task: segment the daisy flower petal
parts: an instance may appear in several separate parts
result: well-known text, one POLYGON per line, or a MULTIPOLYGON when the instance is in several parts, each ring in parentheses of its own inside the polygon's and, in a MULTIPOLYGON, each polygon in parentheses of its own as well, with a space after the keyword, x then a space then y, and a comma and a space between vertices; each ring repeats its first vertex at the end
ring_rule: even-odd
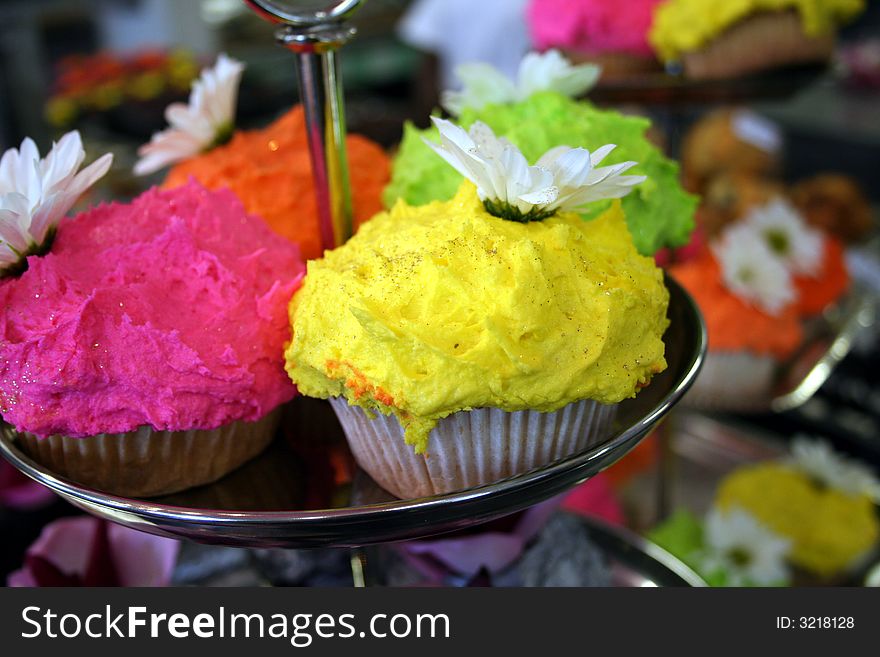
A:
POLYGON ((596 150, 591 154, 591 162, 594 167, 601 163, 602 160, 616 148, 616 144, 608 144, 596 150))
POLYGON ((788 583, 790 575, 786 559, 791 549, 791 542, 768 528, 743 509, 735 508, 723 510, 714 507, 707 516, 705 524, 705 553, 702 559, 702 566, 706 573, 721 570, 726 573, 730 584, 736 586, 750 585, 769 586, 788 583))
POLYGON ((452 115, 457 116, 466 108, 480 109, 488 104, 500 104, 514 101, 518 95, 514 83, 499 71, 490 65, 483 63, 470 63, 459 66, 456 70, 456 74, 462 84, 462 90, 458 91, 446 90, 441 95, 441 106, 452 115))
POLYGON ((515 82, 492 66, 484 63, 468 63, 458 67, 455 72, 462 84, 461 91, 444 91, 441 95, 441 104, 451 115, 458 116, 467 108, 480 109, 491 104, 500 104, 521 101, 540 91, 554 91, 570 97, 581 96, 594 86, 601 74, 601 68, 591 64, 573 66, 558 50, 551 50, 544 53, 533 52, 526 55, 520 63, 515 82))
POLYGON ((746 217, 744 221, 754 227, 763 236, 768 246, 786 265, 795 274, 817 277, 821 270, 824 244, 821 233, 808 225, 796 209, 787 201, 777 198, 765 205, 753 209, 746 217))
POLYGON ((188 104, 174 103, 168 106, 165 115, 170 127, 153 135, 151 141, 137 150, 141 158, 135 165, 134 172, 138 176, 152 173, 170 164, 189 158, 218 144, 231 135, 239 86, 244 68, 244 64, 221 53, 213 68, 203 70, 199 79, 194 82, 188 104))
POLYGON ((795 300, 795 291, 789 271, 780 259, 774 255, 763 236, 753 226, 746 223, 739 223, 725 230, 719 242, 713 245, 713 251, 720 264, 723 282, 729 290, 747 302, 772 315, 776 315, 795 300))
POLYGON ((799 436, 793 440, 791 447, 792 456, 787 463, 808 475, 822 485, 852 495, 866 495, 875 500, 880 500, 880 483, 871 468, 848 458, 836 452, 827 441, 799 436))
POLYGON ((105 155, 81 171, 78 171, 86 156, 79 133, 74 131, 63 136, 42 160, 33 140, 25 139, 19 149, 8 149, 0 159, 0 276, 19 265, 29 255, 43 252, 58 223, 86 190, 106 174, 112 163, 112 154, 105 155))
POLYGON ((601 68, 593 64, 585 64, 574 66, 557 50, 552 49, 542 53, 531 52, 523 58, 518 71, 517 82, 518 100, 523 100, 540 91, 551 90, 573 98, 584 94, 595 85, 601 74, 601 68))

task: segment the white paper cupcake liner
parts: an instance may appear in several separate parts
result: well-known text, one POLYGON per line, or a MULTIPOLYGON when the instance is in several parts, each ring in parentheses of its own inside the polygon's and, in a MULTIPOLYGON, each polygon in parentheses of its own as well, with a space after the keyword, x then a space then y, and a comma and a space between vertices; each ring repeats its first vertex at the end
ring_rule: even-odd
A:
POLYGON ((709 352, 706 357, 702 369, 690 390, 681 401, 683 406, 702 410, 713 411, 746 412, 760 410, 767 407, 770 398, 778 361, 768 356, 761 356, 744 352, 709 352))
POLYGON ((352 452, 361 468, 388 492, 405 499, 448 493, 490 483, 529 471, 569 456, 606 440, 610 435, 617 405, 605 405, 589 400, 572 403, 555 412, 522 411, 510 412, 489 408, 457 412, 441 420, 431 432, 426 454, 415 454, 413 447, 405 443, 403 429, 395 416, 377 414, 372 420, 362 408, 349 405, 343 397, 329 400, 342 425, 352 452))
POLYGON ((121 496, 146 497, 168 494, 215 481, 262 452, 273 439, 281 417, 281 406, 255 422, 237 421, 212 430, 158 431, 146 426, 131 432, 97 435, 84 438, 57 436, 42 438, 30 433, 20 432, 15 436, 24 452, 54 473, 83 485, 121 496))

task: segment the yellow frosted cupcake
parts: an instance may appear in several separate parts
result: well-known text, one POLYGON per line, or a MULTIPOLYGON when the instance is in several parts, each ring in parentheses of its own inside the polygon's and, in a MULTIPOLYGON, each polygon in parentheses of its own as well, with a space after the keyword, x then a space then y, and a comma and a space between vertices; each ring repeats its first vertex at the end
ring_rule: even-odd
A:
POLYGON ((709 2, 705 0, 667 0, 656 9, 649 39, 660 57, 668 63, 679 62, 687 76, 696 79, 723 79, 788 65, 827 61, 832 54, 837 26, 852 18, 864 9, 864 0, 726 0, 722 2, 709 2))
POLYGON ((717 492, 716 504, 723 509, 734 507, 744 508, 769 527, 792 542, 790 561, 796 566, 816 576, 828 578, 856 568, 866 556, 876 549, 880 535, 880 524, 874 502, 880 493, 880 486, 869 468, 838 455, 824 442, 802 438, 793 441, 792 458, 785 461, 761 463, 737 469, 722 482, 717 492))
POLYGON ((610 147, 590 153, 582 149, 557 149, 532 167, 514 147, 499 140, 481 123, 469 134, 447 122, 437 120, 444 139, 441 155, 457 168, 465 168, 478 185, 464 182, 454 200, 414 207, 402 202, 371 220, 347 244, 310 263, 305 285, 290 303, 293 337, 286 351, 286 368, 302 394, 331 399, 359 464, 386 489, 403 498, 455 491, 517 474, 571 454, 607 437, 616 403, 632 396, 666 366, 663 343, 668 297, 659 268, 635 250, 618 202, 592 222, 562 208, 624 194, 642 178, 620 175, 633 164, 595 168, 610 147))

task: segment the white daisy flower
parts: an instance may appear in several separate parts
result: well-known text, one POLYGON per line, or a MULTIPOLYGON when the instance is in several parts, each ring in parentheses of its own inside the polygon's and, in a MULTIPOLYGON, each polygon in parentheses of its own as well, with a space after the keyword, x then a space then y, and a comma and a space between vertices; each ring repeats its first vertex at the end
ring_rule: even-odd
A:
POLYGON ((431 117, 440 132, 441 145, 425 140, 428 145, 460 173, 477 186, 479 196, 490 213, 503 218, 523 222, 541 220, 554 214, 559 210, 573 210, 594 200, 624 197, 634 186, 646 180, 645 176, 625 176, 619 175, 637 164, 631 162, 600 168, 595 168, 616 146, 606 145, 591 153, 584 148, 557 147, 543 155, 536 165, 530 166, 524 155, 510 141, 497 137, 487 125, 477 121, 468 132, 448 120, 431 117))
POLYGON ((37 146, 27 137, 18 149, 13 148, 6 151, 0 159, 0 276, 21 267, 28 255, 43 253, 49 246, 58 223, 85 191, 107 173, 113 161, 113 154, 106 154, 81 171, 78 171, 86 156, 79 131, 73 131, 64 135, 52 148, 46 157, 41 159, 37 146))
POLYGON ((722 279, 726 287, 733 293, 771 315, 777 314, 794 300, 796 295, 789 271, 779 257, 771 250, 765 239, 753 225, 738 223, 725 230, 720 240, 713 244, 712 248, 721 268, 722 279))
POLYGON ((441 106, 453 116, 458 116, 467 108, 478 109, 493 104, 503 104, 515 102, 518 97, 517 85, 501 72, 489 64, 483 63, 471 63, 461 65, 456 68, 456 74, 463 86, 461 91, 446 90, 441 93, 441 106))
POLYGON ((793 441, 791 447, 792 456, 787 462, 793 467, 801 471, 828 488, 836 489, 851 495, 866 495, 876 500, 880 499, 880 483, 871 468, 848 458, 834 451, 830 444, 824 440, 798 436, 793 441))
POLYGON ((704 529, 704 552, 701 559, 702 569, 708 573, 722 571, 727 574, 729 586, 766 586, 786 583, 790 576, 786 559, 791 549, 791 541, 776 534, 743 509, 734 508, 724 511, 714 507, 706 517, 704 529))
POLYGON ((789 202, 778 198, 763 206, 755 208, 745 217, 744 222, 753 226, 760 232, 770 248, 786 265, 795 274, 816 276, 820 273, 823 259, 823 238, 820 232, 808 226, 800 214, 789 202))
POLYGON ((226 141, 232 136, 239 83, 244 69, 244 64, 221 53, 213 67, 203 70, 198 81, 194 82, 188 104, 174 103, 166 108, 165 116, 171 127, 154 134, 150 142, 141 146, 137 153, 142 157, 135 165, 134 174, 141 175, 152 173, 170 164, 189 158, 226 141))
POLYGON ((457 116, 466 108, 480 109, 486 105, 508 103, 524 100, 537 92, 550 90, 572 97, 578 97, 594 86, 601 74, 601 68, 592 64, 573 65, 557 50, 550 50, 544 53, 533 52, 526 55, 520 63, 516 83, 490 65, 482 63, 465 64, 458 67, 456 73, 463 85, 462 91, 445 91, 441 96, 441 105, 451 114, 457 116))

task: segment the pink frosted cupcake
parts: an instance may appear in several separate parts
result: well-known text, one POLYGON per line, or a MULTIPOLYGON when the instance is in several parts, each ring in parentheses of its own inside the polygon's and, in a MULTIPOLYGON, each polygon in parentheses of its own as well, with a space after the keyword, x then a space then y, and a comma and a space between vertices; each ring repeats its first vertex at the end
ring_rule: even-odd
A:
POLYGON ((30 256, 21 275, 0 280, 0 416, 18 430, 17 438, 25 452, 58 474, 99 489, 130 496, 153 496, 214 481, 260 452, 272 440, 280 406, 296 393, 283 369, 282 352, 289 333, 285 308, 305 272, 297 247, 272 232, 261 219, 247 214, 230 191, 210 192, 194 182, 172 191, 150 190, 130 203, 102 205, 60 224, 52 249, 44 257, 30 256))
POLYGON ((533 44, 540 50, 555 48, 562 50, 571 61, 597 63, 603 67, 603 77, 614 78, 658 70, 660 66, 646 37, 652 25, 654 9, 662 0, 630 0, 624 3, 610 3, 597 0, 530 0, 527 13, 533 44))

